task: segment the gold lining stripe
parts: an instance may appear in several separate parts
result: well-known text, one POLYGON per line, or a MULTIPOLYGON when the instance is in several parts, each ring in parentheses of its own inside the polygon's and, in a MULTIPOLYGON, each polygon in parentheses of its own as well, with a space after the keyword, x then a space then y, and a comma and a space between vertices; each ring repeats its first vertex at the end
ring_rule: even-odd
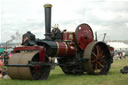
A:
POLYGON ((45 4, 44 7, 49 7, 49 8, 53 6, 50 4, 45 4))
POLYGON ((65 54, 64 54, 65 56, 68 50, 68 47, 65 41, 64 44, 66 48, 65 54))
POLYGON ((73 41, 74 39, 70 40, 62 40, 65 41, 73 41))
POLYGON ((57 56, 59 52, 59 44, 60 43, 56 42, 57 46, 57 50, 56 55, 57 56))

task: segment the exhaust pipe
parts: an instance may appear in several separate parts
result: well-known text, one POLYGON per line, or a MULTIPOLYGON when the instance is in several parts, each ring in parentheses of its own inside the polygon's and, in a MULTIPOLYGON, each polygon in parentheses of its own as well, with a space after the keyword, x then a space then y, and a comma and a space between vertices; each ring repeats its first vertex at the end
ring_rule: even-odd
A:
POLYGON ((47 40, 51 40, 51 9, 52 5, 50 4, 46 4, 44 5, 45 17, 45 39, 47 40))

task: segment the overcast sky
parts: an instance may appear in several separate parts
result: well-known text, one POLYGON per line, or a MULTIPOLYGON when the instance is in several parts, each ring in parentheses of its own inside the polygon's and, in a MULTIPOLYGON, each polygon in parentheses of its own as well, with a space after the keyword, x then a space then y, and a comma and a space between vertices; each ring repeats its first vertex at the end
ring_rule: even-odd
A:
POLYGON ((0 13, 1 15, 0 20, 1 18, 0 25, 0 42, 4 42, 11 39, 10 35, 15 35, 17 31, 18 32, 21 34, 22 34, 28 31, 32 31, 38 38, 44 38, 44 10, 43 5, 47 3, 51 3, 53 5, 52 10, 52 26, 54 26, 54 24, 59 24, 59 27, 61 30, 66 29, 70 31, 75 31, 76 27, 80 24, 82 23, 86 23, 90 25, 93 31, 94 32, 98 32, 98 36, 101 40, 102 38, 104 33, 107 33, 107 35, 106 39, 109 40, 128 40, 128 0, 1 0, 1 7, 0 13))

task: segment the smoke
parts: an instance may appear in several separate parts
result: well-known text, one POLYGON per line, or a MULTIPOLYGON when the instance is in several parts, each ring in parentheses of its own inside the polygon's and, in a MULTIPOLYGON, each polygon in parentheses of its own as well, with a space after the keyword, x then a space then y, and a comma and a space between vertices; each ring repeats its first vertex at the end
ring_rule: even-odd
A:
POLYGON ((6 43, 10 43, 14 41, 15 40, 17 40, 19 42, 21 40, 21 36, 19 32, 18 31, 13 35, 11 35, 11 39, 7 41, 6 42, 6 43))
POLYGON ((16 37, 19 38, 20 36, 20 34, 17 30, 16 35, 16 37))
POLYGON ((18 43, 21 41, 21 35, 17 30, 16 35, 16 39, 18 43))
POLYGON ((10 40, 6 41, 6 43, 9 43, 16 39, 17 38, 13 35, 12 35, 10 40))

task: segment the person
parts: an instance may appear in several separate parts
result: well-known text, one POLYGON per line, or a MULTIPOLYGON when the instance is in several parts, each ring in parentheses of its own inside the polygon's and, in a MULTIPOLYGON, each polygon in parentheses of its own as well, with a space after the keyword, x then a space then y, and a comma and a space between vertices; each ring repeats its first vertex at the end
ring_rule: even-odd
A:
POLYGON ((4 66, 4 64, 3 60, 0 59, 0 67, 3 66, 4 66))
MULTIPOLYGON (((7 78, 8 72, 7 72, 6 68, 2 67, 0 67, 0 79, 3 78, 7 78)), ((8 76, 8 78, 9 78, 9 77, 8 76)))
POLYGON ((59 25, 57 24, 56 23, 52 30, 51 34, 51 38, 54 40, 58 40, 62 38, 61 36, 61 32, 59 28, 59 25))
POLYGON ((23 35, 22 41, 22 45, 28 46, 32 46, 36 44, 35 40, 36 42, 35 35, 33 34, 29 31, 23 35))
POLYGON ((122 52, 119 53, 120 59, 122 59, 122 52))

